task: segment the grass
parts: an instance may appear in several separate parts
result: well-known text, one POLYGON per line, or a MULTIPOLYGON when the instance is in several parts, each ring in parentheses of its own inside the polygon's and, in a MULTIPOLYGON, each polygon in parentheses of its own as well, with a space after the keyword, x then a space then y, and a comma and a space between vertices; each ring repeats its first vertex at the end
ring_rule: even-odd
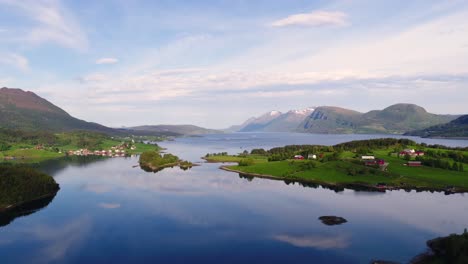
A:
MULTIPOLYGON (((468 171, 455 171, 429 167, 425 166, 417 167, 411 167, 404 165, 407 161, 396 156, 390 156, 391 149, 380 149, 372 151, 372 155, 379 159, 383 159, 389 163, 386 173, 369 169, 364 169, 367 167, 351 162, 358 159, 356 153, 349 151, 345 151, 341 152, 337 161, 321 162, 314 162, 314 167, 304 166, 310 161, 304 160, 290 160, 267 162, 267 156, 255 156, 255 163, 249 166, 226 166, 230 169, 248 174, 258 174, 268 176, 272 176, 282 179, 309 181, 319 183, 324 183, 332 185, 351 184, 359 184, 369 186, 374 186, 379 183, 385 183, 389 186, 405 188, 415 188, 441 190, 451 186, 455 187, 460 191, 468 191, 468 171), (365 170, 367 173, 359 173, 355 175, 350 175, 349 168, 359 170, 365 170)), ((228 156, 217 156, 209 157, 208 161, 227 162, 239 162, 243 157, 226 155, 228 156)), ((464 155, 468 155, 467 151, 463 151, 464 155)), ((468 168, 468 164, 464 164, 464 168, 468 168)), ((324 153, 326 156, 332 153, 324 153)))
MULTIPOLYGON (((5 151, 0 151, 0 163, 4 161, 6 157, 15 157, 15 160, 8 160, 8 162, 15 163, 34 163, 41 162, 47 160, 60 158, 66 156, 66 152, 70 150, 77 150, 82 148, 72 144, 70 144, 56 147, 62 152, 60 153, 49 148, 41 149, 35 149, 35 145, 29 145, 19 143, 21 144, 13 144, 9 150, 5 151)), ((127 149, 126 153, 130 155, 136 154, 140 154, 147 151, 156 151, 161 150, 159 146, 155 145, 140 143, 136 143, 133 145, 137 148, 135 150, 127 149)), ((111 149, 111 147, 120 145, 122 141, 110 139, 104 139, 100 145, 100 149, 105 150, 111 149)))
POLYGON ((255 163, 263 163, 268 161, 268 159, 266 156, 258 155, 249 155, 246 157, 242 156, 228 155, 221 155, 217 156, 213 156, 205 157, 203 158, 209 162, 239 162, 244 159, 248 157, 253 159, 255 163))

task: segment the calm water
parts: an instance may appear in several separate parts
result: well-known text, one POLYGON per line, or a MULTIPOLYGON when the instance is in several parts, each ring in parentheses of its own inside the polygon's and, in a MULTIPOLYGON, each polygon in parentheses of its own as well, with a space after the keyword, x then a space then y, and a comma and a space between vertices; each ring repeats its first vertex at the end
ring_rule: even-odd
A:
MULTIPOLYGON (((0 263, 216 263, 367 263, 372 259, 382 259, 405 262, 425 250, 425 240, 455 232, 461 233, 468 225, 468 194, 446 195, 440 193, 395 191, 384 193, 357 192, 350 190, 337 193, 328 189, 303 187, 299 185, 263 179, 244 180, 236 174, 219 170, 219 164, 203 164, 188 171, 183 171, 177 168, 164 170, 155 174, 131 167, 137 164, 137 158, 115 158, 109 159, 50 163, 43 167, 61 185, 61 189, 53 200, 40 203, 35 208, 43 208, 35 212, 30 208, 23 209, 30 215, 18 217, 22 212, 12 216, 9 221, 0 221, 0 263), (317 218, 323 215, 338 215, 346 218, 349 222, 339 226, 325 226, 317 218)), ((267 148, 289 144, 320 144, 329 145, 351 140, 380 136, 358 135, 250 134, 213 135, 199 138, 183 138, 159 144, 185 159, 197 161, 206 153, 227 151, 233 153, 258 147, 267 148)), ((468 141, 423 140, 429 143, 440 143, 453 146, 468 146, 468 141)))

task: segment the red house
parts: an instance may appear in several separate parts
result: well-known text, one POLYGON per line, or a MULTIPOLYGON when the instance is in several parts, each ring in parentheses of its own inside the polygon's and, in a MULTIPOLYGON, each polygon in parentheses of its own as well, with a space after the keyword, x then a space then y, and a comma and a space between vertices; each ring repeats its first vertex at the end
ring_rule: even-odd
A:
POLYGON ((413 167, 418 167, 422 166, 422 165, 421 161, 408 161, 407 165, 413 167))

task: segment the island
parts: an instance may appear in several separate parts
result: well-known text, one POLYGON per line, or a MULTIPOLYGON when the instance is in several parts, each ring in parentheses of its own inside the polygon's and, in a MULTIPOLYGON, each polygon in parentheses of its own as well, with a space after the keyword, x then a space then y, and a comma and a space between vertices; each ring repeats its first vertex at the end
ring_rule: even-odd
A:
POLYGON ((0 213, 7 211, 34 201, 55 196, 59 189, 59 186, 52 177, 44 173, 38 171, 30 167, 7 164, 0 164, 0 213))
POLYGON ((191 168, 195 165, 188 161, 184 161, 180 159, 176 156, 169 153, 162 154, 158 151, 146 151, 141 154, 139 159, 139 163, 141 168, 146 171, 153 172, 157 172, 169 167, 173 167, 177 166, 183 170, 186 170, 191 168))
POLYGON ((430 250, 414 258, 410 263, 415 264, 447 263, 456 264, 468 263, 468 233, 466 228, 463 233, 459 235, 455 234, 452 234, 446 237, 441 237, 437 238, 427 241, 427 245, 430 250))
POLYGON ((329 226, 340 225, 346 223, 347 221, 345 218, 336 216, 323 216, 319 217, 319 219, 322 223, 329 226))
POLYGON ((453 148, 437 145, 420 144, 408 139, 385 138, 347 142, 332 146, 310 145, 293 145, 273 148, 269 150, 255 149, 235 155, 229 155, 225 153, 216 153, 208 154, 203 158, 208 162, 229 162, 238 164, 228 164, 221 166, 221 169, 239 173, 240 177, 248 178, 256 177, 283 180, 287 182, 295 182, 315 184, 332 188, 345 188, 381 191, 394 189, 438 191, 443 191, 447 193, 468 192, 468 173, 464 168, 468 166, 468 148, 453 148))

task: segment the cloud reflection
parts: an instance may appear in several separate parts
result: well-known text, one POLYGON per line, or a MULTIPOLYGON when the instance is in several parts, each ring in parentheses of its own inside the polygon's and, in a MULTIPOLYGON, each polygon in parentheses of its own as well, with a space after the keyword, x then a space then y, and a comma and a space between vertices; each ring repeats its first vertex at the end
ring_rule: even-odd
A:
POLYGON ((61 260, 72 250, 77 250, 91 231, 92 223, 90 216, 83 216, 67 223, 61 226, 59 225, 48 226, 44 225, 39 225, 23 230, 21 235, 17 236, 18 240, 24 239, 24 237, 28 237, 29 240, 36 240, 44 242, 45 247, 40 250, 39 255, 34 257, 34 262, 40 260, 45 263, 61 260))
POLYGON ((121 207, 121 204, 117 203, 99 203, 98 206, 102 208, 109 209, 116 209, 121 207))
POLYGON ((348 238, 344 236, 340 235, 336 236, 316 236, 312 235, 306 236, 279 235, 278 235, 272 237, 276 240, 290 244, 297 247, 309 248, 322 249, 343 249, 349 247, 350 242, 348 238))

